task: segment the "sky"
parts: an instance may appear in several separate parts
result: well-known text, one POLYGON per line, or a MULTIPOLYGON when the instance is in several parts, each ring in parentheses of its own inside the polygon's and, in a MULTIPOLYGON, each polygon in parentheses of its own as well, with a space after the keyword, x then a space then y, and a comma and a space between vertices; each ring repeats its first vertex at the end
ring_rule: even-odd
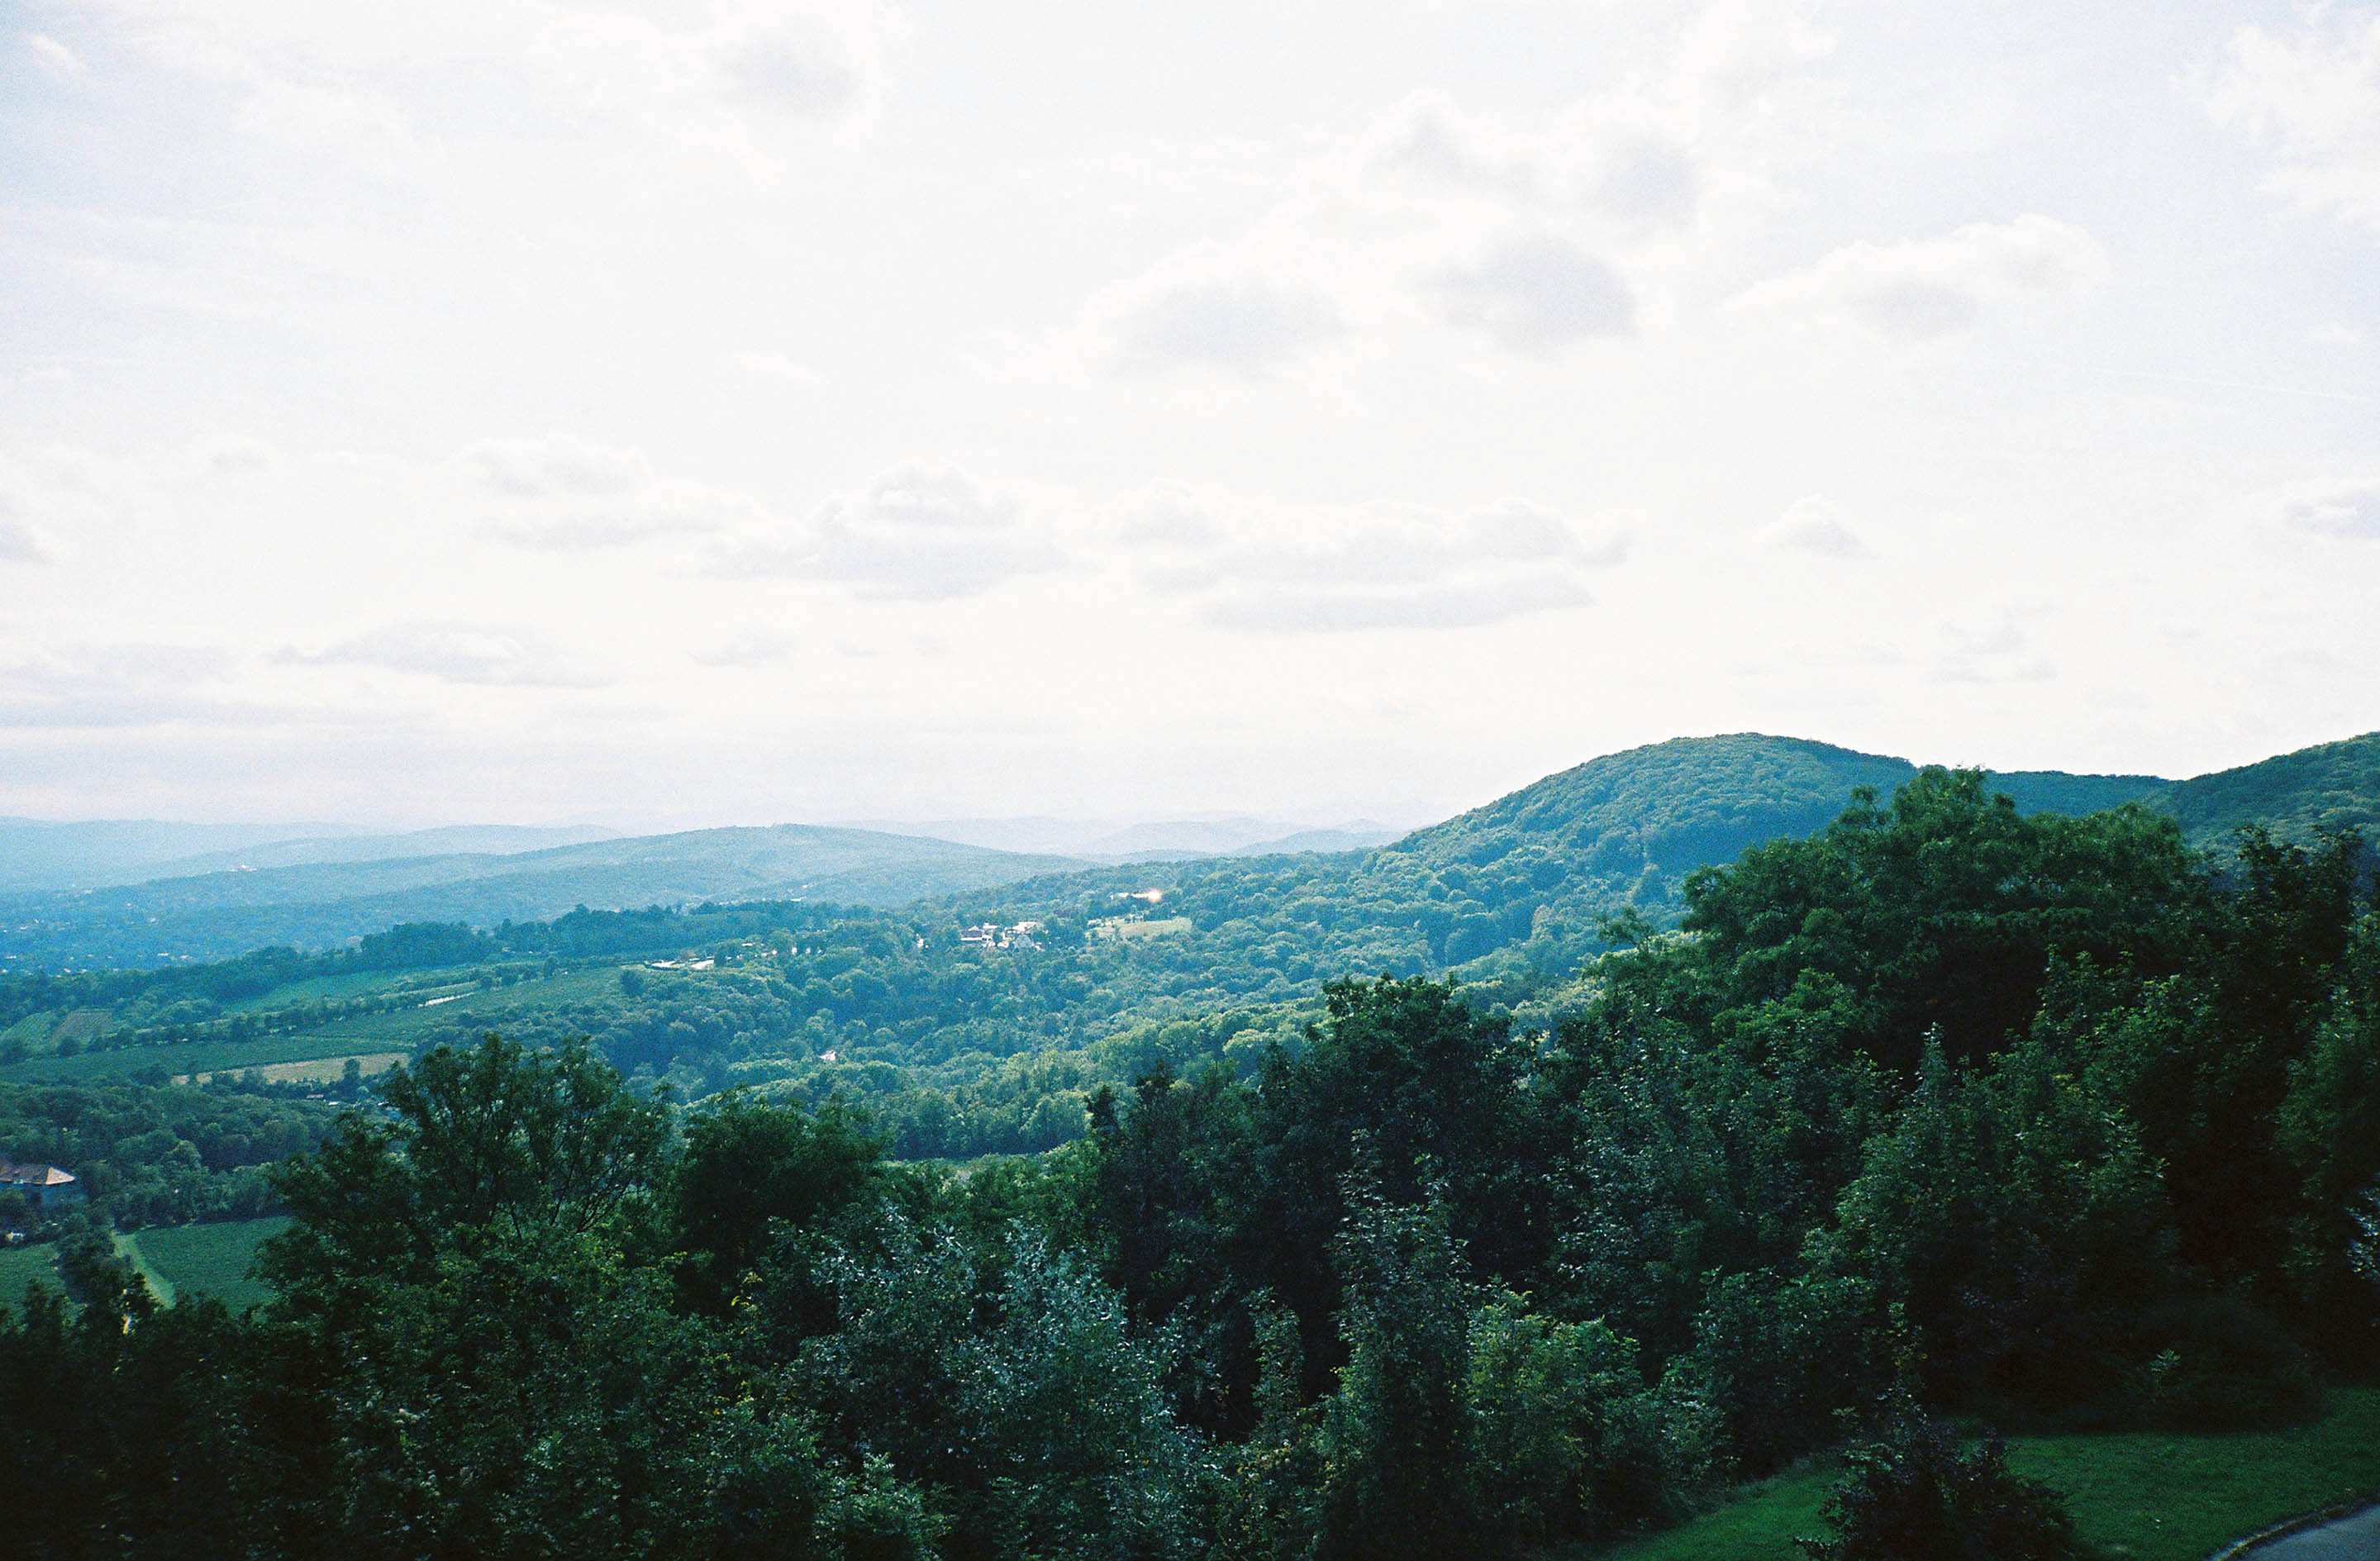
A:
POLYGON ((941 4, 419 0, 384 7, 243 0, 0 0, 0 813, 45 817, 715 824, 866 817, 1265 816, 1426 822, 1597 755, 1680 735, 1765 730, 1932 762, 2187 776, 2380 726, 2380 4, 1983 3, 941 4))

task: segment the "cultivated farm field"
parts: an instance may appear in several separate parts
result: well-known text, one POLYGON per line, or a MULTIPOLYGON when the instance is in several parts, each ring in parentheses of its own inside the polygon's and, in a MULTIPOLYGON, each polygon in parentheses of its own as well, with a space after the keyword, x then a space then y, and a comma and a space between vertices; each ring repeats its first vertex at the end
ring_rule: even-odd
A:
POLYGON ((153 1228, 124 1237, 121 1243, 152 1279, 152 1289, 171 1290, 159 1299, 181 1301, 203 1294, 222 1301, 237 1312, 271 1298, 268 1289, 247 1276, 259 1243, 289 1225, 288 1216, 273 1216, 257 1219, 153 1228))
MULTIPOLYGON (((171 1045, 87 1049, 64 1058, 49 1052, 0 1067, 0 1082, 82 1083, 160 1068, 175 1078, 260 1070, 267 1071, 295 1064, 327 1063, 327 1071, 282 1074, 334 1081, 346 1058, 408 1058, 426 1042, 468 1030, 469 1016, 482 1011, 579 1002, 618 992, 616 969, 605 966, 483 988, 464 974, 445 984, 415 982, 403 990, 408 1005, 387 1012, 340 1015, 298 1028, 247 1037, 210 1037, 171 1045)), ((387 976, 311 978, 241 1002, 234 1011, 268 1014, 328 998, 387 994, 392 988, 387 976)), ((367 1076, 385 1070, 386 1061, 363 1063, 367 1076)))

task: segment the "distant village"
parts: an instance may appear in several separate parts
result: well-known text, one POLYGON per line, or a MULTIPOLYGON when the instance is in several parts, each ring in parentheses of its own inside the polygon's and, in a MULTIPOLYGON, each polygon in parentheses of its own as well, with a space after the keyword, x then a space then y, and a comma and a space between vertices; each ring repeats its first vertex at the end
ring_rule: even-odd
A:
MULTIPOLYGON (((1038 951, 1042 949, 1046 925, 1038 919, 1005 925, 990 922, 961 927, 959 937, 960 946, 986 950, 1038 951)), ((1136 914, 1091 920, 1086 931, 1092 941, 1119 940, 1153 931, 1176 931, 1175 923, 1148 923, 1136 914)), ((1116 891, 1113 898, 1153 907, 1162 902, 1168 891, 1160 887, 1146 889, 1116 891)), ((1188 930, 1188 922, 1181 921, 1178 930, 1188 930)))

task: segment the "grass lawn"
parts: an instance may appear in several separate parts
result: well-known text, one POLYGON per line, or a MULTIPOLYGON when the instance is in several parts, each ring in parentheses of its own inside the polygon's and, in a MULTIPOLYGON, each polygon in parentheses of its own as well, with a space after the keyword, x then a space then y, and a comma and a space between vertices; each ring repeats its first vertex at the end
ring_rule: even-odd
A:
POLYGON ((2081 1532, 2112 1555, 2152 1561, 2200 1561, 2226 1543, 2282 1519, 2380 1487, 2380 1389, 2335 1387, 2328 1396, 2330 1414, 2315 1424, 2272 1432, 2192 1436, 2145 1434, 2022 1438, 2010 1443, 2010 1464, 2016 1470, 2065 1492, 2081 1532))
MULTIPOLYGON (((2011 1467, 2064 1493, 2080 1533, 2108 1555, 2131 1561, 2201 1561, 2225 1543, 2277 1520, 2380 1487, 2380 1388, 2333 1388, 2325 1420, 2275 1432, 2210 1434, 2129 1434, 2010 1438, 2011 1467)), ((1793 1539, 1826 1532, 1820 1510, 1836 1476, 1832 1469, 1792 1472, 1748 1489, 1730 1504, 1678 1528, 1607 1552, 1617 1561, 1802 1561, 1793 1539)))
POLYGON ((60 1288, 56 1267, 55 1244, 43 1244, 0 1249, 0 1304, 14 1310, 21 1308, 24 1293, 37 1280, 54 1289, 60 1288))
POLYGON ((253 1220, 153 1228, 122 1239, 122 1246, 142 1269, 162 1299, 186 1299, 198 1294, 212 1295, 238 1312, 270 1298, 269 1289, 246 1277, 258 1243, 288 1225, 288 1216, 277 1216, 253 1220))
POLYGON ((1827 1531, 1820 1510, 1839 1474, 1831 1463, 1791 1471, 1747 1488, 1727 1505, 1670 1531, 1610 1549, 1606 1555, 1627 1561, 1806 1561, 1793 1542, 1799 1536, 1822 1536, 1827 1531))

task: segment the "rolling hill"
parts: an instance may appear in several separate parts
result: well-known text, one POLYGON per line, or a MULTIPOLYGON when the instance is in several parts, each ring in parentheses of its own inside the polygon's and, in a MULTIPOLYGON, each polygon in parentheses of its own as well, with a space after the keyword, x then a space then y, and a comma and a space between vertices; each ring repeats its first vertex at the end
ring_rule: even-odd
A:
POLYGON ((338 832, 332 825, 193 824, 154 820, 56 821, 0 817, 0 893, 86 889, 158 876, 177 860, 212 853, 234 853, 300 834, 322 838, 338 832))
POLYGON ((1073 866, 1067 858, 999 852, 920 838, 795 824, 593 841, 507 853, 481 852, 215 872, 94 891, 18 897, 5 903, 0 955, 16 966, 149 965, 171 959, 219 959, 268 944, 328 947, 404 922, 463 922, 480 926, 549 918, 580 906, 620 908, 730 900, 798 900, 882 907, 1073 866))
POLYGON ((2369 838, 2380 831, 2380 732, 2299 750, 2252 764, 2172 783, 2148 799, 2149 805, 2176 817, 2193 845, 2218 846, 2243 824, 2263 823, 2280 840, 2304 844, 2322 829, 2358 830, 2369 838))

